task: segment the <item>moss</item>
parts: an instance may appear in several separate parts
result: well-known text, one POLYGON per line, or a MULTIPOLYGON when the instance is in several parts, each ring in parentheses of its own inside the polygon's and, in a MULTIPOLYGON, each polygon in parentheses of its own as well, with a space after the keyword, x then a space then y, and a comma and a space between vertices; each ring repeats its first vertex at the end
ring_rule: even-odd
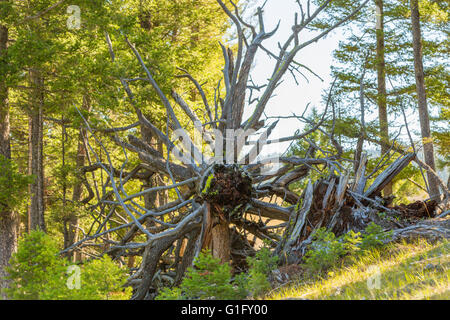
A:
MULTIPOLYGON (((208 177, 206 181, 205 186, 202 191, 202 194, 205 194, 210 190, 212 181, 214 178, 214 173, 211 173, 208 177)), ((216 192, 217 194, 217 191, 216 192)))
POLYGON ((240 217, 239 210, 242 208, 243 204, 241 204, 237 205, 229 214, 229 215, 232 219, 234 217, 238 218, 240 217))
POLYGON ((303 202, 303 198, 300 198, 295 207, 295 211, 298 212, 302 206, 303 202))
POLYGON ((283 61, 279 68, 278 67, 277 74, 281 72, 281 70, 284 66, 286 63, 286 61, 283 61))

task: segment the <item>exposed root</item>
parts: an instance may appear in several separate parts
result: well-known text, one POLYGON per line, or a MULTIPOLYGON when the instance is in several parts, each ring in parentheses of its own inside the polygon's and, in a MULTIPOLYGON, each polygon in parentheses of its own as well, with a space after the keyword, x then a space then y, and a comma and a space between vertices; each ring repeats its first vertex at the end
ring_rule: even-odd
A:
POLYGON ((209 203, 214 208, 220 208, 220 210, 212 210, 215 212, 223 212, 227 220, 236 219, 240 217, 246 205, 251 199, 253 190, 252 185, 252 181, 250 177, 236 165, 229 165, 215 164, 211 172, 206 179, 202 188, 201 195, 201 199, 209 203))
POLYGON ((397 206, 391 207, 400 213, 400 217, 407 221, 414 222, 420 219, 424 218, 426 219, 435 217, 435 213, 438 205, 437 201, 434 200, 425 202, 423 201, 418 201, 408 204, 401 204, 397 206))

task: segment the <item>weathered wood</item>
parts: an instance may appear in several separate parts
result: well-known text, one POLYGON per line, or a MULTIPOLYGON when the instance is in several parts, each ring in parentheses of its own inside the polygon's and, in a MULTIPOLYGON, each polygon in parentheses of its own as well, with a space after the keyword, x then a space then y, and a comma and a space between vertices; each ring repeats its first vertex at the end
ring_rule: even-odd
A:
POLYGON ((252 199, 251 204, 253 208, 251 208, 247 211, 250 213, 278 220, 287 221, 289 220, 290 210, 286 208, 278 206, 278 205, 261 201, 260 200, 252 199))
POLYGON ((390 239, 386 240, 385 242, 397 241, 402 240, 412 240, 420 238, 424 238, 430 241, 434 241, 442 239, 450 239, 450 219, 432 219, 421 222, 404 228, 393 230, 393 233, 390 239))
POLYGON ((221 263, 229 263, 231 256, 231 248, 229 223, 226 221, 220 221, 217 225, 212 228, 211 233, 211 252, 213 257, 220 259, 221 263))
POLYGON ((402 171, 415 157, 415 153, 409 153, 401 157, 400 157, 393 163, 383 172, 377 177, 373 183, 364 194, 364 196, 369 198, 373 196, 378 193, 402 171))
POLYGON ((299 236, 304 227, 307 215, 310 211, 313 199, 313 192, 314 188, 310 181, 309 181, 303 197, 303 205, 301 209, 297 212, 296 217, 295 225, 291 233, 287 242, 287 247, 293 245, 299 236))
POLYGON ((335 209, 339 209, 342 206, 346 190, 347 190, 347 186, 349 178, 349 175, 345 175, 340 177, 340 180, 336 190, 335 209))
POLYGON ((367 156, 366 152, 362 153, 360 161, 359 166, 355 175, 355 180, 353 185, 352 190, 353 191, 359 194, 363 194, 366 182, 366 177, 364 176, 367 162, 368 161, 367 156))
POLYGON ((322 209, 323 209, 327 208, 328 204, 328 201, 333 190, 335 185, 336 179, 337 178, 332 178, 330 182, 329 183, 327 190, 323 199, 322 205, 322 209))
POLYGON ((446 210, 448 211, 445 211, 436 217, 439 218, 444 218, 448 215, 450 214, 450 210, 446 210))
POLYGON ((305 165, 301 165, 301 166, 283 175, 278 179, 277 179, 276 183, 281 186, 286 187, 295 182, 305 177, 309 172, 309 168, 305 165))
MULTIPOLYGON (((147 141, 130 136, 129 142, 122 141, 118 136, 111 137, 116 143, 139 157, 142 171, 159 173, 169 178, 167 187, 157 186, 130 195, 126 194, 122 177, 125 163, 119 172, 120 178, 116 184, 114 169, 108 152, 99 139, 95 139, 107 156, 109 165, 103 165, 93 149, 101 168, 108 173, 108 181, 103 187, 112 187, 116 200, 103 201, 104 205, 113 206, 110 212, 121 217, 115 207, 121 207, 133 221, 102 232, 106 234, 124 228, 131 228, 119 244, 109 250, 115 250, 116 256, 123 256, 127 250, 143 250, 143 259, 138 271, 130 277, 135 287, 133 299, 144 299, 152 297, 157 286, 156 276, 177 282, 181 281, 179 273, 174 280, 161 267, 166 256, 173 256, 173 244, 182 242, 185 237, 191 235, 188 254, 181 254, 181 249, 175 252, 174 267, 182 273, 200 251, 203 243, 207 243, 214 256, 220 258, 222 262, 229 262, 232 251, 237 252, 231 241, 230 225, 234 225, 246 241, 249 233, 260 239, 272 240, 273 244, 288 244, 280 247, 298 263, 312 238, 311 233, 322 225, 327 225, 335 212, 351 210, 345 197, 348 186, 348 175, 341 177, 337 186, 337 178, 333 176, 328 183, 322 179, 316 182, 310 181, 302 196, 296 195, 289 185, 307 176, 311 169, 323 173, 327 168, 334 172, 340 172, 342 148, 334 139, 334 133, 328 133, 320 128, 326 116, 326 110, 320 123, 311 123, 311 129, 303 133, 280 139, 278 142, 304 138, 318 129, 327 136, 338 152, 322 152, 323 158, 316 158, 315 151, 322 150, 312 142, 308 141, 311 146, 304 158, 296 157, 273 157, 274 161, 285 165, 269 177, 257 171, 270 159, 259 160, 256 164, 232 167, 226 163, 220 172, 214 171, 214 176, 187 132, 186 139, 172 141, 170 133, 182 127, 171 103, 156 82, 136 48, 125 38, 147 77, 135 78, 149 82, 158 95, 168 114, 166 132, 162 132, 159 125, 152 124, 142 113, 128 84, 131 79, 120 78, 141 125, 147 127, 159 142, 167 146, 167 154, 163 154, 162 150, 153 150, 147 141), (167 188, 176 188, 180 203, 164 212, 157 209, 150 211, 138 204, 134 199, 167 188), (279 229, 264 218, 290 221, 283 239, 268 229, 279 229), (274 194, 291 203, 299 203, 296 209, 258 200, 274 194), (138 232, 146 233, 148 240, 142 243, 129 243, 138 232), (180 141, 186 146, 182 163, 170 161, 182 153, 178 145, 180 141), (183 186, 192 190, 192 195, 184 197, 177 188, 183 186), (152 227, 145 229, 140 224, 145 221, 152 222, 152 227), (197 176, 199 181, 194 185, 197 176)), ((214 99, 215 112, 214 120, 201 85, 184 70, 186 74, 181 76, 189 78, 195 85, 203 100, 209 120, 198 123, 201 117, 176 93, 172 91, 172 96, 196 127, 197 131, 204 133, 206 127, 218 128, 223 133, 228 129, 260 129, 265 124, 260 118, 286 72, 295 73, 297 64, 294 60, 300 50, 320 39, 355 15, 370 0, 366 0, 348 15, 323 32, 301 44, 299 35, 332 0, 327 0, 299 24, 295 23, 292 34, 285 43, 279 45, 280 55, 271 54, 277 61, 274 70, 257 101, 252 116, 246 121, 242 122, 243 111, 249 87, 251 66, 263 41, 274 34, 278 26, 271 32, 265 32, 262 8, 258 9, 259 30, 245 24, 238 15, 238 9, 235 4, 236 16, 229 11, 229 6, 218 0, 222 8, 233 21, 238 35, 237 59, 233 58, 232 51, 222 46, 225 62, 223 81, 225 85, 226 95, 222 97, 219 82, 214 99), (243 25, 251 30, 253 37, 249 39, 243 29, 243 25), (223 114, 218 114, 219 102, 223 114)), ((258 142, 269 144, 277 140, 265 141, 277 122, 267 129, 266 136, 259 137, 258 142)), ((247 159, 251 161, 261 149, 257 146, 251 150, 247 159)), ((237 140, 228 139, 224 145, 224 151, 237 149, 226 149, 237 140)), ((108 36, 107 41, 113 61, 115 56, 108 36)), ((101 228, 96 234, 87 236, 96 239, 102 235, 101 228)), ((102 229, 110 217, 103 219, 102 229)), ((137 170, 132 179, 138 179, 137 170)), ((331 92, 326 106, 331 99, 331 92)), ((301 116, 302 121, 308 122, 301 116)))
POLYGON ((310 180, 302 196, 303 203, 300 208, 300 203, 299 203, 298 209, 292 211, 290 218, 281 240, 278 244, 275 252, 281 259, 280 263, 293 263, 291 259, 296 259, 297 255, 295 252, 300 244, 298 243, 305 227, 306 219, 310 212, 313 202, 313 197, 314 187, 310 180))

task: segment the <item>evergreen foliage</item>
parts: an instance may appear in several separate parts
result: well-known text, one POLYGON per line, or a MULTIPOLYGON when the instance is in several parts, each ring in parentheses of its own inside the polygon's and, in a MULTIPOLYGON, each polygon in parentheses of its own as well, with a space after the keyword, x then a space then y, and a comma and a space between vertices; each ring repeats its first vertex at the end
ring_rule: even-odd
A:
POLYGON ((119 267, 107 255, 101 259, 92 260, 80 266, 70 264, 66 259, 59 256, 60 249, 55 240, 40 230, 35 230, 24 236, 19 242, 18 251, 12 256, 8 270, 9 278, 11 280, 10 287, 6 289, 6 293, 10 299, 21 300, 91 300, 126 299, 130 298, 130 290, 122 288, 126 281, 127 275, 125 270, 119 267))

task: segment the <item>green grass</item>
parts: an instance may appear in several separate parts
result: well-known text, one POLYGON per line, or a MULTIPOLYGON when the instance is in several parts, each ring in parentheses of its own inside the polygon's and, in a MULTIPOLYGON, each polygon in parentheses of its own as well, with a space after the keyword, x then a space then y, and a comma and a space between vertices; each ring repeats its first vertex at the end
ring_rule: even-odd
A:
POLYGON ((402 300, 436 299, 443 300, 450 299, 450 243, 446 241, 433 244, 421 240, 414 243, 391 244, 380 249, 374 249, 362 256, 347 258, 343 265, 332 270, 325 275, 317 276, 314 280, 303 275, 303 278, 279 288, 275 289, 264 297, 264 299, 302 299, 341 300, 345 299, 360 300, 387 300, 391 299, 402 300))

